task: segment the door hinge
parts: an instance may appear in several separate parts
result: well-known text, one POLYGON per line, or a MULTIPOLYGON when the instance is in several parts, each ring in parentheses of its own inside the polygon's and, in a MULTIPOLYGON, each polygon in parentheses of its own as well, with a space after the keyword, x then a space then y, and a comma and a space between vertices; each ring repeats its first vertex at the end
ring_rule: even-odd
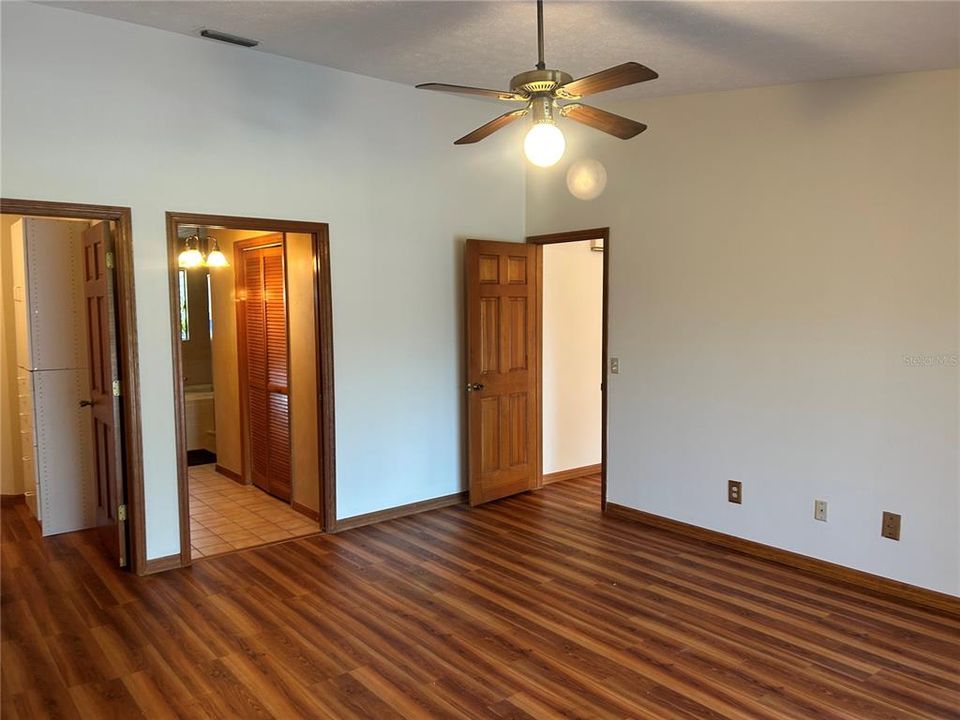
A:
POLYGON ((114 380, 112 384, 112 393, 114 397, 119 397, 121 394, 121 385, 119 380, 114 380))
POLYGON ((119 521, 127 521, 127 508, 126 504, 123 504, 118 507, 117 516, 119 521))
POLYGON ((114 269, 115 265, 114 254, 111 250, 105 253, 105 261, 107 269, 114 269))

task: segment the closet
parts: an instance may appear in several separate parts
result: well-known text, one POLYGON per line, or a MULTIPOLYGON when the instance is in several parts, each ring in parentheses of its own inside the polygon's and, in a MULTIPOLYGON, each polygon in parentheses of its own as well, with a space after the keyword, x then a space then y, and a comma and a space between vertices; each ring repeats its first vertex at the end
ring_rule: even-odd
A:
POLYGON ((39 522, 44 536, 96 526, 96 479, 93 472, 91 411, 80 403, 88 400, 91 394, 83 269, 83 233, 89 226, 88 222, 24 217, 12 226, 12 253, 20 434, 26 503, 39 522))
POLYGON ((283 236, 279 234, 239 242, 235 245, 236 273, 239 367, 241 382, 240 400, 245 422, 245 451, 250 479, 253 484, 270 494, 287 501, 291 500, 291 446, 289 396, 289 371, 286 286, 283 236))

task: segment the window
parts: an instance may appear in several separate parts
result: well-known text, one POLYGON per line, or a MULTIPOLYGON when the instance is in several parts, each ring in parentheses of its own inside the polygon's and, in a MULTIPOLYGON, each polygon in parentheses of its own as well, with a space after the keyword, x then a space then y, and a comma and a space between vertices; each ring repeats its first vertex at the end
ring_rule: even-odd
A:
POLYGON ((186 269, 179 269, 179 290, 180 312, 180 337, 181 341, 190 341, 189 312, 189 306, 186 269))

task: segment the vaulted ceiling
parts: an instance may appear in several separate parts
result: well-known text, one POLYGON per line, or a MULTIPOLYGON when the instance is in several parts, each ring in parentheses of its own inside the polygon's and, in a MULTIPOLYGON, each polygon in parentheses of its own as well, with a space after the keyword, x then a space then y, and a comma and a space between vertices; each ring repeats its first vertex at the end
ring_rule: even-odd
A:
MULTIPOLYGON (((546 0, 546 64, 579 76, 632 59, 658 70, 660 80, 609 93, 609 99, 719 90, 855 76, 960 66, 960 2, 816 2, 565 2, 546 0)), ((267 52, 407 85, 434 80, 506 89, 510 77, 536 63, 535 3, 531 2, 288 2, 284 0, 229 2, 119 1, 47 2, 79 11, 191 35, 206 27, 256 39, 262 44, 252 52, 267 52)))

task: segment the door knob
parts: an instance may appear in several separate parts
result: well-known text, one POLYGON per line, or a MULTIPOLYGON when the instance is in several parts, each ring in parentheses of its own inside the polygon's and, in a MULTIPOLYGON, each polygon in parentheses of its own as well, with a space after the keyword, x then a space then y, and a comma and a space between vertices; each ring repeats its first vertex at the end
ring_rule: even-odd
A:
POLYGON ((79 402, 79 406, 82 407, 92 406, 95 403, 91 400, 82 400, 80 401, 79 402))
POLYGON ((475 392, 480 391, 484 389, 484 385, 475 383, 467 383, 466 388, 466 392, 475 392))

